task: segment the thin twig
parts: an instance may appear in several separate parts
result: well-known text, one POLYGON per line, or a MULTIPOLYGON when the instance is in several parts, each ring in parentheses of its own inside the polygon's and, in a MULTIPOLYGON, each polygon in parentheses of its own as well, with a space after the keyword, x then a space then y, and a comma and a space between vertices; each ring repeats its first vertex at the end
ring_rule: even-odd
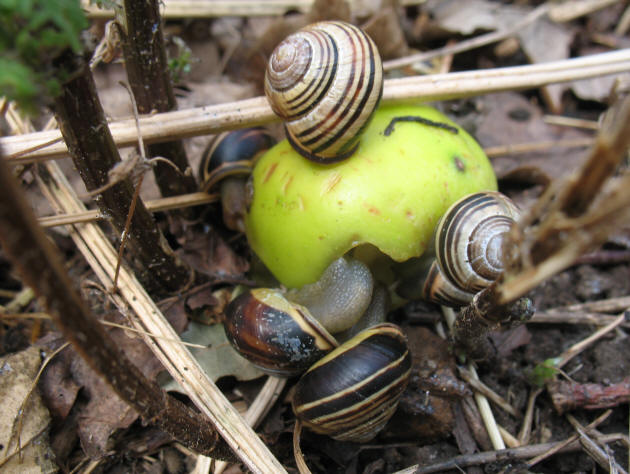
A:
POLYGON ((571 117, 556 115, 543 115, 543 122, 552 125, 564 126, 569 127, 578 128, 582 128, 590 130, 599 130, 599 123, 595 121, 575 118, 571 117))
POLYGON ((473 377, 472 373, 463 367, 458 367, 459 373, 463 380, 467 382, 474 390, 482 394, 499 407, 516 418, 521 418, 522 414, 502 397, 477 378, 473 377))
POLYGON ((554 148, 583 148, 592 146, 594 140, 590 138, 585 138, 583 139, 560 140, 554 141, 544 141, 518 144, 502 145, 484 148, 484 150, 488 157, 493 158, 499 156, 521 154, 536 152, 547 150, 554 148))
MULTIPOLYGON (((630 69, 630 49, 541 64, 423 76, 385 80, 383 96, 383 103, 442 100, 516 89, 533 89, 550 83, 570 81, 625 72, 630 69)), ((145 143, 153 143, 200 135, 212 134, 222 131, 259 125, 278 120, 263 96, 235 102, 144 116, 140 119, 145 143)), ((66 143, 58 143, 34 152, 25 153, 25 149, 59 138, 59 132, 49 131, 11 137, 0 138, 0 146, 11 163, 29 163, 67 155, 66 143)), ((115 142, 119 147, 135 145, 137 135, 131 119, 110 122, 110 127, 115 142)))
POLYGON ((557 358, 554 358, 554 368, 561 368, 573 358, 582 352, 595 342, 619 326, 623 322, 624 322, 628 313, 622 313, 611 323, 606 326, 601 328, 593 333, 592 335, 573 345, 557 358))
MULTIPOLYGON (((395 473, 396 474, 424 474, 437 473, 461 469, 467 467, 497 462, 512 462, 516 459, 524 459, 544 453, 556 444, 552 442, 507 449, 455 456, 445 461, 440 461, 431 465, 425 466, 415 465, 395 473)), ((624 435, 615 433, 598 437, 598 441, 608 443, 623 439, 624 435)), ((575 440, 562 448, 559 452, 579 451, 581 448, 579 441, 575 440)))
POLYGON ((551 308, 546 311, 547 313, 562 312, 584 312, 607 313, 617 313, 630 307, 630 296, 624 296, 622 297, 618 297, 599 300, 559 307, 551 308))
MULTIPOLYGON (((209 204, 215 202, 219 199, 218 194, 210 194, 203 192, 182 195, 145 201, 145 205, 150 212, 159 212, 172 209, 209 204)), ((52 227, 64 225, 98 221, 105 217, 97 210, 91 210, 78 213, 64 214, 60 214, 53 216, 40 217, 38 220, 42 227, 52 227)))
POLYGON ((528 444, 529 442, 533 420, 536 399, 543 390, 542 388, 532 388, 529 395, 526 410, 518 437, 520 444, 528 444))
POLYGON ((580 442, 589 456, 601 467, 607 471, 619 474, 627 474, 627 472, 616 462, 614 458, 605 452, 591 436, 589 436, 585 428, 571 415, 567 413, 566 417, 567 419, 578 433, 580 438, 580 442))
MULTIPOLYGON (((548 311, 537 312, 527 323, 548 324, 579 324, 603 326, 612 323, 617 318, 611 315, 599 313, 585 313, 569 311, 548 310, 548 311)), ((621 324, 622 327, 630 327, 630 321, 621 324)))
MULTIPOLYGON (((554 444, 554 446, 537 456, 529 460, 527 463, 530 468, 547 458, 560 451, 564 448, 571 443, 573 443, 578 439, 578 435, 573 435, 563 441, 554 444)), ((608 410, 603 413, 587 426, 587 429, 594 429, 602 423, 612 414, 612 410, 608 410)))
MULTIPOLYGON (((161 0, 162 9, 161 16, 168 19, 210 18, 232 16, 242 16, 246 17, 257 16, 281 16, 291 11, 308 12, 313 6, 315 0, 208 0, 204 1, 194 0, 161 0)), ((114 11, 107 9, 99 8, 88 0, 80 0, 89 18, 110 18, 114 16, 114 11)), ((399 5, 404 6, 418 5, 426 0, 400 0, 399 5)))
MULTIPOLYGON (((487 398, 482 393, 476 392, 474 394, 474 398, 492 444, 495 449, 505 449, 505 446, 497 424, 487 398)), ((456 318, 454 310, 448 307, 442 306, 441 309, 448 326, 452 330, 456 318)), ((471 375, 471 377, 479 379, 475 368, 472 362, 469 362, 467 368, 471 375)))
POLYGON ((383 62, 383 70, 388 71, 421 62, 438 57, 450 55, 472 50, 490 44, 495 43, 512 36, 517 32, 523 29, 548 13, 549 9, 549 5, 545 3, 530 12, 523 18, 515 24, 503 29, 482 35, 466 40, 454 45, 441 48, 396 59, 383 62))

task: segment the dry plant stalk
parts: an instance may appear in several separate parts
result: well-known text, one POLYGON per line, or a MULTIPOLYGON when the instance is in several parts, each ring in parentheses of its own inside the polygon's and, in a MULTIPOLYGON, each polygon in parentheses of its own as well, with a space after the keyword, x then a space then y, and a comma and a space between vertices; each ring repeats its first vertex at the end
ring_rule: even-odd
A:
POLYGON ((192 449, 231 458, 230 451, 208 421, 201 418, 192 410, 165 392, 156 384, 148 380, 124 355, 98 322, 76 290, 66 271, 60 254, 53 246, 37 223, 32 210, 6 164, 2 162, 0 166, 0 241, 7 256, 12 262, 24 280, 40 297, 56 325, 95 371, 115 390, 118 395, 140 413, 146 422, 154 423, 192 449))
MULTIPOLYGON (((128 315, 131 322, 141 331, 144 341, 203 414, 210 419, 221 435, 252 472, 283 473, 284 469, 258 437, 249 427, 217 387, 208 377, 181 341, 158 307, 132 273, 122 266, 119 277, 118 292, 110 295, 111 300, 122 313, 128 315)), ((112 288, 117 260, 116 252, 103 233, 97 225, 89 223, 69 226, 69 232, 75 244, 105 288, 112 288)), ((42 184, 41 188, 56 212, 74 213, 85 211, 85 207, 78 198, 55 162, 44 163, 45 172, 40 173, 42 184)))
MULTIPOLYGON (((309 12, 315 0, 207 0, 203 1, 197 0, 162 0, 163 10, 162 16, 166 18, 209 18, 231 16, 281 16, 290 11, 309 12)), ((81 0, 82 6, 90 18, 110 18, 114 16, 114 11, 98 8, 88 0, 81 0)), ((400 6, 407 6, 421 4, 425 0, 399 0, 400 6)))
POLYGON ((625 98, 608 112, 594 145, 580 170, 563 181, 554 183, 518 224, 512 235, 514 251, 502 282, 496 288, 499 303, 504 304, 524 295, 544 280, 568 267, 579 256, 604 242, 609 234, 630 218, 630 173, 626 172, 615 178, 613 176, 624 158, 630 145, 630 98, 625 98))
MULTIPOLYGON (((542 64, 402 78, 385 80, 382 103, 423 102, 457 98, 502 91, 534 88, 557 82, 564 82, 620 73, 630 71, 630 50, 623 50, 542 64)), ((140 117, 140 125, 145 143, 153 143, 187 137, 217 133, 221 131, 254 126, 278 120, 263 96, 235 102, 156 114, 140 117)), ((5 159, 14 164, 36 162, 67 155, 67 147, 59 139, 59 131, 48 131, 9 137, 0 138, 0 148, 4 149, 5 159)), ((120 147, 133 146, 137 143, 137 130, 133 119, 124 119, 111 122, 109 126, 116 145, 120 147)))
MULTIPOLYGON (((178 109, 167 60, 157 0, 150 0, 141 2, 126 0, 123 3, 123 10, 118 21, 121 43, 125 59, 125 68, 130 86, 137 105, 138 114, 148 114, 154 112, 166 112, 178 109)), ((195 192, 197 187, 194 177, 186 172, 190 167, 182 140, 177 140, 149 145, 147 149, 148 157, 164 157, 153 165, 153 170, 160 192, 165 197, 195 192)))
POLYGON ((110 133, 104 112, 98 97, 93 77, 86 62, 71 52, 63 56, 63 62, 58 66, 60 71, 72 71, 70 78, 62 83, 60 93, 54 100, 53 109, 65 141, 71 153, 72 159, 88 191, 98 191, 96 202, 102 213, 109 216, 111 224, 120 236, 128 237, 136 268, 141 280, 151 291, 160 292, 178 291, 190 280, 191 269, 174 254, 153 218, 140 199, 135 199, 134 184, 128 176, 114 181, 113 176, 117 166, 124 165, 110 133), (135 210, 130 221, 131 230, 127 231, 127 220, 134 202, 135 210))
POLYGON ((513 229, 505 248, 509 249, 505 272, 490 286, 476 295, 471 304, 461 310, 453 329, 453 338, 457 346, 470 356, 477 359, 486 359, 492 356, 494 351, 486 336, 489 331, 498 327, 522 322, 532 316, 532 308, 527 306, 526 294, 546 279, 567 268, 581 255, 604 242, 609 234, 630 218, 630 173, 626 172, 617 178, 611 179, 625 156, 630 145, 630 98, 625 98, 608 112, 596 141, 581 169, 563 181, 553 183, 513 229))

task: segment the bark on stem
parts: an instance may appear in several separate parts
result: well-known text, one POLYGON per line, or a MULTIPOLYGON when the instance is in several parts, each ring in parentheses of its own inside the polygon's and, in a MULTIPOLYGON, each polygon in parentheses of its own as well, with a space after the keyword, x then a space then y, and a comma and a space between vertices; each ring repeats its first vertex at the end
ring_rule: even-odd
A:
POLYGON ((471 303, 460 310, 452 330, 452 337, 457 350, 474 360, 484 360, 494 358, 496 351, 487 336, 489 332, 500 327, 510 326, 524 323, 532 317, 535 311, 531 301, 527 298, 521 298, 512 303, 504 304, 499 304, 499 295, 496 291, 499 279, 487 288, 476 294, 471 303))
MULTIPOLYGON (((148 114, 153 111, 164 112, 176 110, 177 106, 168 67, 157 0, 136 1, 124 0, 124 18, 120 18, 122 44, 128 80, 136 101, 139 114, 148 114)), ((156 163, 153 168, 157 183, 163 196, 170 196, 195 192, 197 187, 192 175, 183 175, 189 166, 182 140, 148 145, 148 158, 160 156, 171 161, 181 172, 161 161, 156 163)))
MULTIPOLYGON (((62 70, 72 71, 71 77, 63 84, 61 93, 54 101, 54 110, 60 129, 75 165, 89 191, 104 187, 109 181, 108 172, 121 161, 120 156, 114 142, 96 91, 94 81, 87 64, 77 57, 69 53, 63 59, 60 65, 62 70)), ((177 291, 190 280, 190 273, 187 267, 176 258, 157 226, 152 216, 141 200, 138 200, 131 224, 129 235, 129 243, 137 264, 140 279, 149 291, 177 291)), ((112 224, 120 236, 124 230, 126 220, 133 196, 133 186, 130 179, 126 178, 98 194, 95 199, 102 213, 110 217, 112 224)))
POLYGON ((21 275, 26 285, 32 288, 42 301, 57 326, 96 372, 100 374, 119 396, 137 410, 146 422, 155 424, 194 451, 209 455, 227 458, 234 458, 229 449, 220 438, 209 421, 166 393, 142 374, 119 349, 93 315, 74 287, 65 269, 60 255, 43 232, 5 162, 0 159, 0 241, 8 257, 21 275))

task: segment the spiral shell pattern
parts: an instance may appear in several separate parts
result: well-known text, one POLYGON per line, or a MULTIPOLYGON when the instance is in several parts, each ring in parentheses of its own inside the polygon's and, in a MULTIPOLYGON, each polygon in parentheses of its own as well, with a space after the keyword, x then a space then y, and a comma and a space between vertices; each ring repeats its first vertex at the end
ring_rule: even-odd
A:
POLYGON ((435 241, 436 260, 444 278, 457 287, 473 294, 490 285, 504 270, 503 255, 503 245, 511 226, 519 218, 519 210, 509 198, 498 192, 483 192, 469 195, 454 203, 440 220, 436 229, 435 241))
POLYGON ((363 331, 331 352, 311 367, 298 381, 292 403, 294 413, 310 429, 341 441, 365 442, 371 439, 381 430, 392 415, 408 382, 411 370, 411 358, 405 338, 400 328, 392 324, 384 323, 363 331))
POLYGON ((202 190, 207 191, 220 181, 229 176, 240 175, 250 175, 254 161, 263 153, 275 145, 276 141, 263 127, 254 127, 234 131, 224 132, 216 136, 208 145, 203 153, 198 172, 202 185, 202 190))
POLYGON ((265 76, 265 92, 274 112, 284 119, 288 140, 299 153, 311 160, 328 163, 345 159, 353 153, 358 145, 360 135, 370 119, 382 96, 382 63, 375 44, 361 29, 347 23, 331 21, 312 24, 288 37, 276 47, 270 59, 265 76))

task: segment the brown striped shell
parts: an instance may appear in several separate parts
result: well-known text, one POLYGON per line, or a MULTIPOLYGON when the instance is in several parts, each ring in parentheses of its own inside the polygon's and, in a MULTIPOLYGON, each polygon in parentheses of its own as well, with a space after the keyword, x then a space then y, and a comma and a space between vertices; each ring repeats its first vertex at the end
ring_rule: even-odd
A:
POLYGON ((490 285, 504 270, 504 242, 511 227, 521 214, 515 204, 503 194, 496 192, 482 192, 466 196, 455 203, 448 209, 437 225, 435 235, 435 249, 436 261, 429 270, 424 285, 424 293, 426 298, 442 304, 448 304, 454 306, 462 306, 471 300, 473 295, 490 285))
POLYGON ((198 172, 202 190, 207 191, 220 181, 229 176, 242 175, 249 175, 257 157, 275 145, 276 141, 263 127, 254 127, 226 132, 217 135, 208 145, 203 153, 198 172))
POLYGON ((324 355, 338 345, 336 341, 310 313, 304 306, 288 302, 278 290, 260 288, 248 291, 235 298, 228 306, 224 325, 227 339, 238 352, 264 372, 278 376, 290 376, 299 374, 324 355))
POLYGON ((306 426, 317 433, 326 434, 341 441, 365 442, 373 438, 385 425, 396 409, 400 397, 408 382, 411 369, 411 359, 405 337, 398 326, 386 322, 363 331, 331 352, 312 366, 298 381, 292 403, 294 413, 306 426))
POLYGON ((382 96, 382 63, 376 47, 371 39, 359 28, 345 22, 331 21, 312 24, 288 37, 277 46, 270 59, 265 76, 265 92, 274 112, 283 118, 288 139, 294 148, 305 157, 315 161, 329 163, 350 157, 358 145, 360 135, 370 119, 382 96))

